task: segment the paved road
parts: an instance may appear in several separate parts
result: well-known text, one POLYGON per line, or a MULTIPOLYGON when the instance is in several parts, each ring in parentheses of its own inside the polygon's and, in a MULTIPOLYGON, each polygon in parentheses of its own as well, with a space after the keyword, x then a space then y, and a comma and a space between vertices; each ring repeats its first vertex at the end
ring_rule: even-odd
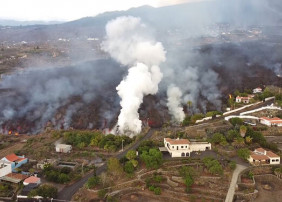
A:
POLYGON ((237 182, 238 177, 241 172, 247 168, 248 167, 238 164, 237 164, 236 168, 233 173, 231 182, 229 188, 225 201, 226 202, 233 202, 234 195, 237 182))
MULTIPOLYGON (((87 181, 92 175, 93 177, 93 171, 82 178, 78 181, 68 186, 67 186, 60 191, 58 195, 58 199, 68 201, 70 201, 72 197, 87 181)), ((150 138, 153 134, 155 130, 154 129, 150 129, 148 133, 142 138, 136 142, 130 147, 119 153, 114 156, 119 159, 126 155, 126 153, 130 150, 135 150, 139 146, 141 142, 150 138)), ((96 169, 96 174, 99 175, 103 172, 106 171, 106 164, 105 164, 96 169)))

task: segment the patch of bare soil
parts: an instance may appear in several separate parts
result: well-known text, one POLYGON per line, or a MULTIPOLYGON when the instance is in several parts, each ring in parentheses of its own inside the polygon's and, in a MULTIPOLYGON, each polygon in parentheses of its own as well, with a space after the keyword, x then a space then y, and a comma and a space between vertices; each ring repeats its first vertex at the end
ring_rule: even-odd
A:
POLYGON ((257 182, 257 187, 259 192, 258 196, 255 200, 255 202, 268 202, 266 201, 273 202, 277 202, 281 201, 282 195, 282 191, 275 183, 271 183, 257 182))

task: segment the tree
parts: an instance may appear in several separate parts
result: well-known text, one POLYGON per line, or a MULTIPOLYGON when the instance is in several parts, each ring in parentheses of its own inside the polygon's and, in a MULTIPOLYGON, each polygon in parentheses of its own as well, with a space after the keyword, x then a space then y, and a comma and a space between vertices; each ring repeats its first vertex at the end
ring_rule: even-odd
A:
POLYGON ((127 152, 126 157, 129 161, 130 160, 136 159, 137 155, 136 157, 136 151, 131 150, 127 152))
POLYGON ((229 119, 229 122, 234 126, 238 125, 242 125, 243 124, 243 120, 237 117, 229 119))
POLYGON ((239 136, 239 133, 235 130, 230 130, 227 132, 226 139, 228 142, 233 142, 234 139, 239 136))
POLYGON ((131 150, 127 152, 126 157, 131 163, 134 167, 135 169, 138 165, 138 161, 134 159, 136 159, 137 158, 136 151, 131 150))
POLYGON ((152 168, 157 169, 161 165, 163 160, 162 155, 162 154, 159 150, 155 149, 150 149, 149 152, 145 151, 140 155, 141 160, 144 162, 147 168, 152 168))
POLYGON ((249 136, 248 135, 245 139, 245 140, 247 144, 251 144, 253 138, 249 136))
POLYGON ((91 189, 100 184, 101 181, 99 177, 97 176, 93 176, 89 178, 86 184, 86 187, 89 189, 91 189))
POLYGON ((128 161, 125 163, 124 170, 125 172, 129 174, 132 174, 134 171, 134 167, 132 163, 130 162, 132 161, 128 161))
POLYGON ((29 197, 33 197, 39 195, 37 196, 42 196, 44 198, 56 198, 58 193, 58 192, 57 188, 51 185, 45 184, 44 184, 39 187, 33 190, 29 193, 29 197))
POLYGON ((247 130, 246 126, 242 125, 240 127, 240 135, 244 138, 247 130))
POLYGON ((245 142, 243 137, 242 139, 241 135, 240 137, 237 137, 235 138, 233 143, 232 144, 233 146, 237 148, 244 147, 245 146, 245 142))
POLYGON ((121 174, 123 170, 123 169, 118 159, 116 158, 111 157, 111 158, 108 159, 107 166, 107 171, 115 176, 117 176, 121 174))
POLYGON ((250 150, 246 148, 242 148, 238 150, 237 153, 238 156, 243 159, 246 160, 249 158, 250 154, 250 150))
POLYGON ((224 135, 220 133, 217 133, 213 134, 213 135, 211 139, 211 142, 217 144, 218 144, 225 141, 226 143, 226 140, 224 136, 222 136, 224 135))
POLYGON ((190 101, 187 101, 188 109, 191 109, 192 105, 192 101, 188 100, 190 101))

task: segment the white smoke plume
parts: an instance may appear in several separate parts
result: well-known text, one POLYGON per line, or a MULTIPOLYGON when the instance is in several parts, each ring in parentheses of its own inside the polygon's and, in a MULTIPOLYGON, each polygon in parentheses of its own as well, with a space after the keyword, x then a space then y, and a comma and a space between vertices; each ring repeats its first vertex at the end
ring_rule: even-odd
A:
POLYGON ((173 85, 171 85, 168 87, 167 94, 168 100, 167 105, 170 113, 175 121, 180 122, 182 122, 183 121, 185 117, 185 112, 184 114, 183 108, 181 105, 181 100, 182 94, 181 90, 177 87, 173 85))
POLYGON ((102 49, 110 54, 115 59, 122 64, 129 66, 128 74, 116 88, 121 99, 120 103, 122 108, 118 120, 119 132, 124 133, 130 132, 135 134, 141 132, 142 123, 139 119, 138 109, 143 101, 143 96, 150 94, 156 94, 158 91, 158 85, 162 78, 162 74, 158 65, 166 60, 165 51, 161 43, 154 40, 148 33, 146 29, 146 25, 141 22, 140 18, 128 16, 129 17, 119 17, 109 22, 106 26, 106 39, 101 45, 102 49))

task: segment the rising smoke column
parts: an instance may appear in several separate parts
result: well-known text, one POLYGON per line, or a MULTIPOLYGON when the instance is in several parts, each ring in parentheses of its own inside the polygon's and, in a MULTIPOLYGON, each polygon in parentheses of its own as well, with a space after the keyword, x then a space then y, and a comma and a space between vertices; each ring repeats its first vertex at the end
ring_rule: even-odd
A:
POLYGON ((122 133, 132 132, 130 133, 139 133, 141 130, 142 123, 139 119, 138 109, 143 101, 143 96, 150 94, 156 94, 158 91, 158 85, 162 78, 162 74, 159 67, 160 63, 165 61, 165 51, 161 43, 155 41, 152 37, 148 35, 148 31, 145 24, 142 23, 140 18, 128 16, 129 17, 119 17, 109 22, 106 26, 106 39, 101 45, 102 49, 110 54, 115 59, 123 65, 129 66, 128 74, 116 88, 121 99, 120 104, 122 108, 119 115, 118 120, 119 131, 122 133))
POLYGON ((167 94, 168 100, 167 104, 169 111, 169 112, 172 116, 174 120, 178 122, 182 122, 183 121, 185 117, 185 112, 184 114, 183 108, 181 105, 181 100, 182 94, 181 90, 177 87, 173 85, 171 85, 168 87, 167 94))

